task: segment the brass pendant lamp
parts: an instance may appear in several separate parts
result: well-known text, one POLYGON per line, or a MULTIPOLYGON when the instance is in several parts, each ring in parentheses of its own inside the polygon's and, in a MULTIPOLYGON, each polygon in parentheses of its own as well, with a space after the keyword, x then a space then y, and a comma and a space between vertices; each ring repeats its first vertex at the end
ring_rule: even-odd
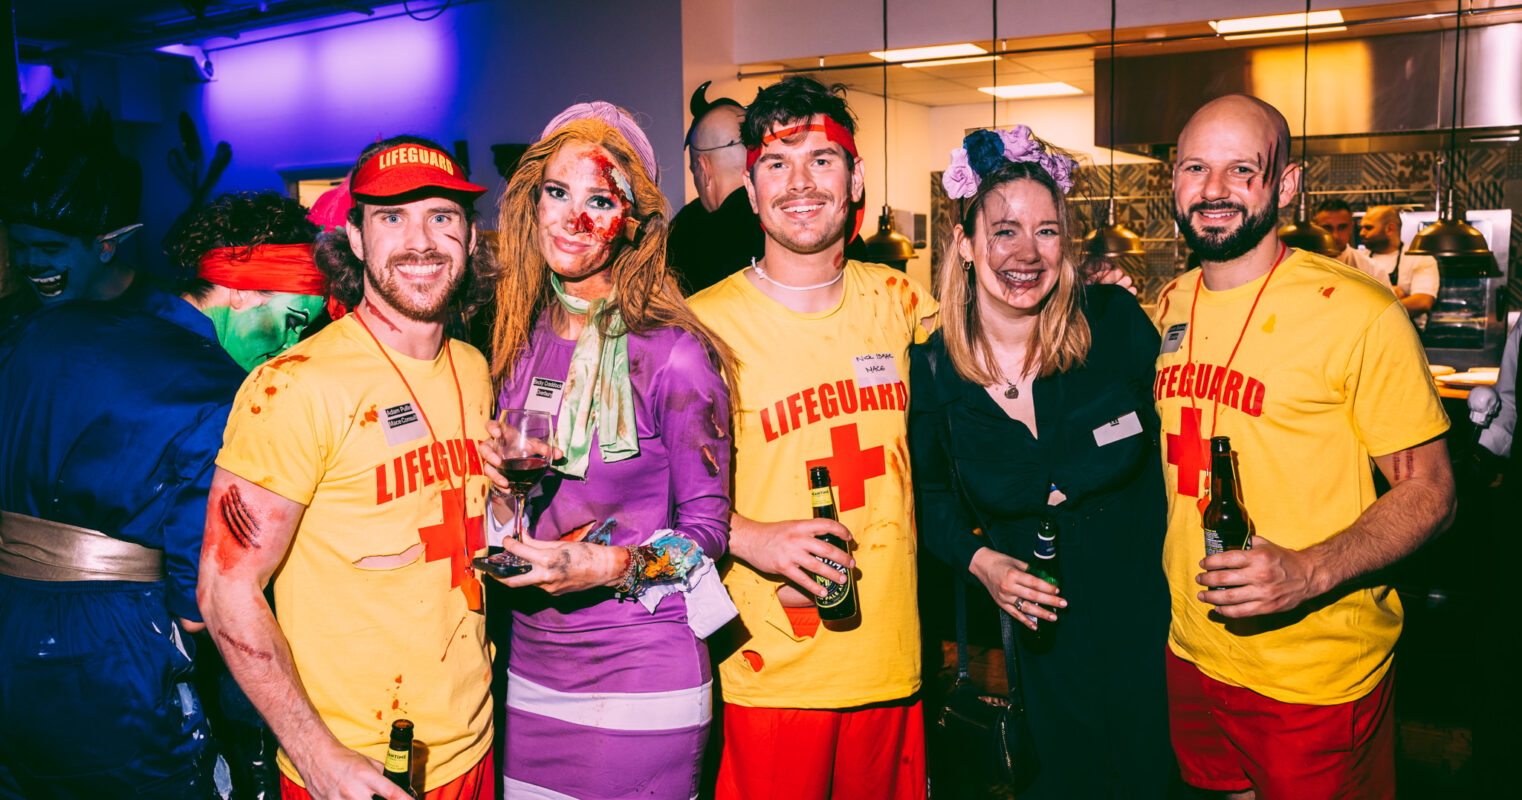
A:
POLYGON ((1088 258, 1092 260, 1103 260, 1125 256, 1145 255, 1140 236, 1116 221, 1116 208, 1114 150, 1115 146, 1115 74, 1116 0, 1111 0, 1110 9, 1109 71, 1110 75, 1108 96, 1109 104, 1109 135, 1108 148, 1110 153, 1108 206, 1105 224, 1093 230, 1085 236, 1083 247, 1088 258))
POLYGON ((1464 207, 1458 200, 1455 185, 1458 181, 1457 152, 1458 107, 1460 102, 1459 78, 1462 48, 1462 0, 1457 0, 1455 15, 1455 53, 1449 148, 1446 159, 1437 166, 1437 202, 1439 219, 1421 230, 1413 239, 1405 253, 1416 255, 1428 255, 1469 266, 1482 275, 1496 274, 1495 258, 1482 234, 1465 220, 1464 207))
MULTIPOLYGON (((889 121, 887 76, 888 60, 884 59, 882 68, 883 82, 883 139, 884 201, 876 233, 864 240, 868 260, 904 269, 907 261, 915 257, 916 253, 910 240, 896 231, 891 206, 887 203, 889 164, 891 160, 888 149, 888 127, 889 121)), ((883 50, 888 51, 888 0, 883 0, 883 50)))
POLYGON ((1340 255, 1343 248, 1327 229, 1314 223, 1310 218, 1307 182, 1306 155, 1308 130, 1308 66, 1311 0, 1307 0, 1305 21, 1302 84, 1301 177, 1294 220, 1278 229, 1278 237, 1285 245, 1329 257, 1335 258, 1340 255))

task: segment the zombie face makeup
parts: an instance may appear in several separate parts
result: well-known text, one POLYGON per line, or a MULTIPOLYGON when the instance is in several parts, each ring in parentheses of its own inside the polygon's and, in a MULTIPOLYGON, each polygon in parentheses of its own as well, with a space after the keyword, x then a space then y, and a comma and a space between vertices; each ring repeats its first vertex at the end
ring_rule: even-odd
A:
POLYGON ((864 168, 860 159, 852 159, 842 145, 830 139, 822 127, 821 117, 817 115, 806 129, 783 138, 768 138, 745 179, 753 205, 768 236, 790 251, 802 254, 821 252, 844 239, 855 214, 853 204, 862 198, 864 168))
POLYGON ((45 305, 78 298, 101 299, 105 285, 116 275, 113 267, 102 261, 100 249, 94 240, 71 236, 55 231, 23 224, 11 224, 9 230, 12 265, 45 305))
POLYGON ((1001 184, 985 195, 973 233, 958 238, 959 253, 964 260, 973 262, 977 301, 981 307, 995 312, 1000 307, 1018 314, 1033 314, 1039 311, 1047 296, 1057 284, 1063 258, 1063 239, 1058 207, 1050 189, 1033 180, 1017 179, 1001 184))
POLYGON ((411 319, 431 322, 441 320, 465 274, 466 259, 475 237, 461 204, 451 199, 433 197, 395 205, 363 205, 362 224, 347 231, 350 245, 366 266, 366 301, 381 303, 411 319))
POLYGON ((1218 111, 1195 116, 1179 140, 1178 162, 1174 174, 1175 218, 1190 248, 1205 262, 1220 263, 1236 260, 1257 246, 1277 225, 1278 208, 1293 194, 1293 182, 1284 179, 1287 166, 1277 160, 1282 149, 1258 114, 1237 112, 1224 106, 1218 111))
POLYGON ((623 171, 604 147, 579 140, 569 140, 547 161, 537 203, 538 242, 541 253, 551 270, 567 282, 580 281, 604 271, 624 234, 633 206, 630 185, 623 171))
POLYGON ((294 345, 310 322, 322 310, 324 298, 312 295, 278 293, 267 296, 260 295, 262 302, 237 311, 225 305, 206 309, 207 316, 212 320, 219 342, 240 366, 249 371, 294 345))

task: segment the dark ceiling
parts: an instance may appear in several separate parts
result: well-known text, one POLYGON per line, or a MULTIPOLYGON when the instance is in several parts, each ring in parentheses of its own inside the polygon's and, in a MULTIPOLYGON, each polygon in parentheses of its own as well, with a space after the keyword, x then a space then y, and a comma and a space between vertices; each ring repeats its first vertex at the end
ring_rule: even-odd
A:
MULTIPOLYGON (((379 2, 332 0, 89 0, 13 0, 18 43, 24 56, 60 52, 130 53, 146 51, 163 44, 200 41, 215 35, 231 35, 250 29, 289 23, 345 11, 369 14, 379 2)), ((439 6, 441 0, 414 0, 413 6, 420 10, 439 6)))

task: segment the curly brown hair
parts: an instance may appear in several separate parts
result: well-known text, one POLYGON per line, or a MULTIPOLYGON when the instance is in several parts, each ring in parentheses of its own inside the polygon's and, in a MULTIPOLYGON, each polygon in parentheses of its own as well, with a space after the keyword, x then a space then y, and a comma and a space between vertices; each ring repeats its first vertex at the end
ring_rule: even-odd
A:
POLYGON ((201 259, 212 249, 231 247, 244 249, 244 258, 255 246, 271 244, 284 245, 314 243, 319 227, 307 220, 307 210, 293 199, 272 191, 225 193, 196 211, 164 246, 176 271, 180 292, 201 298, 212 288, 211 284, 197 276, 201 259))
MULTIPOLYGON (((319 234, 314 251, 317 266, 329 279, 331 296, 350 309, 356 307, 364 295, 365 263, 354 254, 345 231, 319 234)), ((485 232, 477 232, 474 245, 467 254, 464 277, 449 305, 448 315, 466 320, 493 298, 496 289, 497 261, 491 235, 485 232)), ((449 152, 433 140, 411 135, 400 135, 371 144, 362 151, 350 174, 357 174, 362 166, 376 154, 400 144, 414 144, 443 152, 449 152)), ((425 190, 413 200, 428 196, 444 197, 459 202, 463 209, 467 223, 474 225, 476 214, 470 195, 432 190, 425 190)), ((363 229, 365 204, 357 196, 348 216, 349 225, 358 230, 363 229)))

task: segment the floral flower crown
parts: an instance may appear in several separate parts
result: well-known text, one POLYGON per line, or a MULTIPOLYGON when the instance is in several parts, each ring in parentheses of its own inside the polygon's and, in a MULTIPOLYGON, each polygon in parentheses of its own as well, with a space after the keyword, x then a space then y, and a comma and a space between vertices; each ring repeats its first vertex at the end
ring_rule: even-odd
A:
POLYGON ((1017 125, 1010 129, 992 130, 980 129, 964 137, 963 147, 951 151, 951 161, 942 178, 942 184, 951 199, 963 199, 973 197, 977 192, 980 180, 996 171, 1006 162, 1035 162, 1049 174, 1065 196, 1074 185, 1072 174, 1077 165, 1071 158, 1049 151, 1044 143, 1032 135, 1030 128, 1025 125, 1017 125))

